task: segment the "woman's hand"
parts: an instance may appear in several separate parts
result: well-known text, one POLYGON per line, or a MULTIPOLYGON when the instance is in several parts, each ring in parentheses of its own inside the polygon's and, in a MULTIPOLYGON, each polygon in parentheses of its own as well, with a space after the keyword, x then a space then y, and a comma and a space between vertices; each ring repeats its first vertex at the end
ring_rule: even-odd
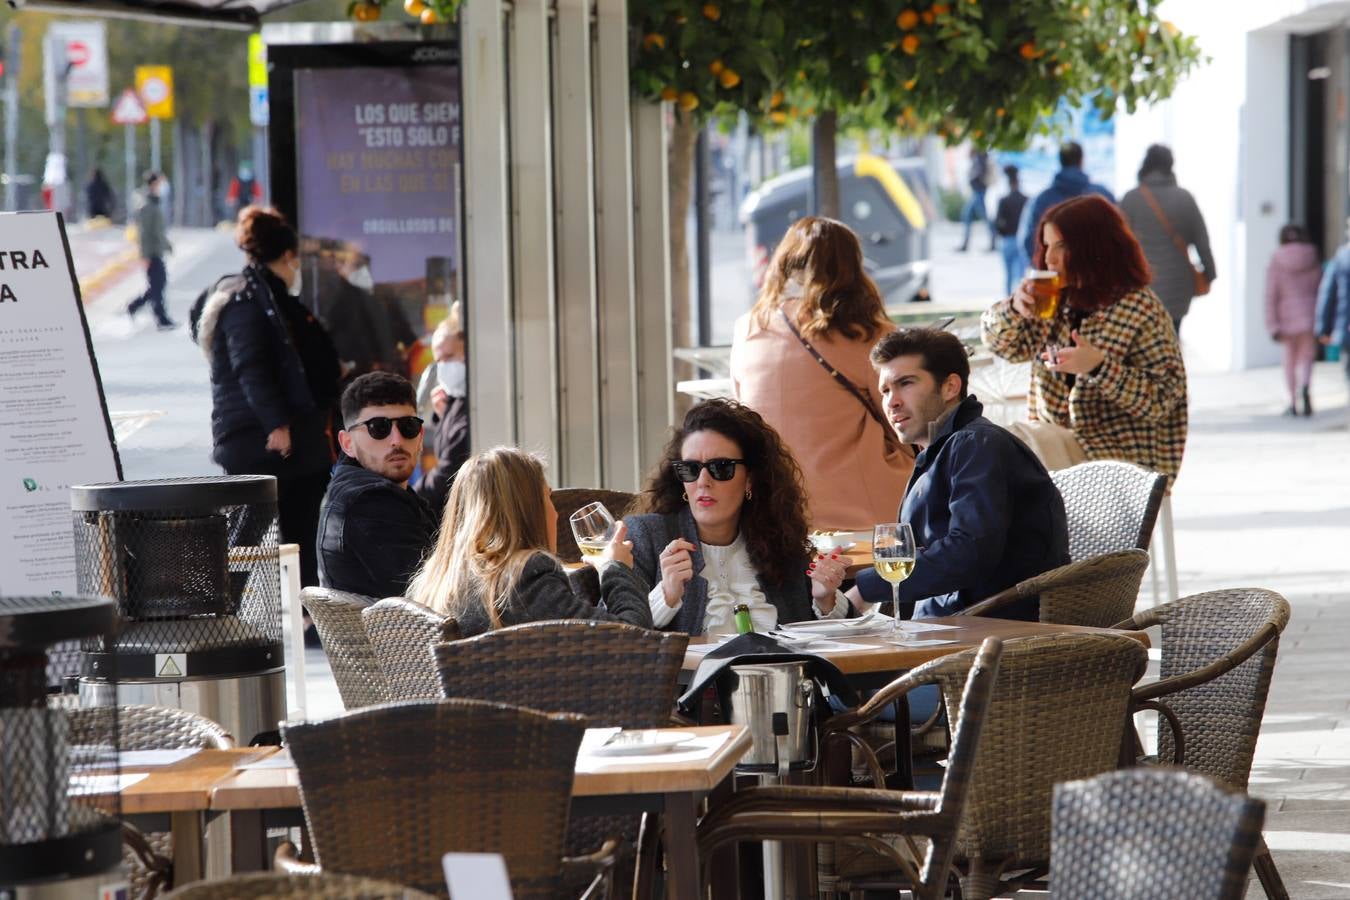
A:
POLYGON ((283 425, 273 430, 268 436, 265 446, 266 450, 278 453, 284 458, 289 456, 291 452, 291 439, 289 426, 283 425))
POLYGON ((1024 319, 1036 319, 1036 302, 1029 290, 1029 284, 1028 280, 1023 280, 1017 287, 1012 296, 1012 309, 1024 319))
POLYGON ((808 566, 807 574, 811 582, 812 597, 818 609, 823 613, 828 614, 833 610, 836 600, 836 592, 846 576, 848 566, 852 565, 852 558, 841 555, 836 551, 828 556, 821 554, 808 566))
POLYGON ((632 542, 626 539, 627 530, 624 522, 620 520, 615 523, 614 534, 602 552, 594 557, 583 557, 583 561, 590 563, 599 569, 605 564, 612 561, 619 562, 630 568, 633 566, 632 542))
POLYGON ((666 604, 673 608, 681 604, 685 587, 694 574, 692 555, 692 551, 696 549, 692 543, 680 538, 671 541, 662 552, 659 559, 662 588, 666 604))
POLYGON ((1041 355, 1042 360, 1050 371, 1071 374, 1079 376, 1086 375, 1092 371, 1106 359, 1104 352, 1081 337, 1076 328, 1071 334, 1074 346, 1058 348, 1057 353, 1052 356, 1049 350, 1043 351, 1041 355))

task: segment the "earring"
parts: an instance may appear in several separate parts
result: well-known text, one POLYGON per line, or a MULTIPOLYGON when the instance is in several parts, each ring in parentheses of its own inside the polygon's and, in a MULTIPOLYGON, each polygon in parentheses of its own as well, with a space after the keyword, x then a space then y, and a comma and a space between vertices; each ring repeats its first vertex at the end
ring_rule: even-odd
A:
POLYGON ((752 490, 749 488, 747 488, 744 495, 746 500, 750 500, 752 497, 752 490))

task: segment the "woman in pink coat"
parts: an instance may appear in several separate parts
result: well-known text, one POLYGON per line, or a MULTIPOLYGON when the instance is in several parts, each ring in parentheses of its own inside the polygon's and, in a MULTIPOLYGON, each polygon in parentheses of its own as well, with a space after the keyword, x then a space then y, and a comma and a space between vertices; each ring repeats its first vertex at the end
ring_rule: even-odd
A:
POLYGON ((1310 377, 1316 352, 1315 315, 1317 296, 1322 270, 1319 254, 1302 226, 1288 223, 1280 230, 1280 245, 1271 258, 1266 275, 1265 311, 1267 329, 1273 340, 1283 344, 1285 376, 1289 395, 1289 405, 1285 412, 1287 416, 1300 415, 1308 416, 1312 414, 1309 392, 1310 377))
POLYGON ((793 223, 778 246, 753 309, 736 321, 730 369, 737 399, 756 410, 778 432, 802 468, 813 529, 868 530, 876 523, 894 522, 913 466, 913 450, 900 442, 885 420, 869 353, 877 338, 894 328, 885 315, 879 292, 864 270, 861 247, 855 234, 839 221, 809 216, 793 223))

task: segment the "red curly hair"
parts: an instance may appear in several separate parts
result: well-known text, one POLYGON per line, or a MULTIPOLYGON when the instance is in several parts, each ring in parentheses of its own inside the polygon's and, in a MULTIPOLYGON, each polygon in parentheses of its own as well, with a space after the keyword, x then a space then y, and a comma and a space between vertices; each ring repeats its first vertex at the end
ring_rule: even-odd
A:
POLYGON ((1033 257, 1035 268, 1044 268, 1046 250, 1043 238, 1045 224, 1053 224, 1061 234, 1065 247, 1063 281, 1066 286, 1064 293, 1071 307, 1092 310, 1108 307, 1127 293, 1147 286, 1152 280, 1150 269, 1140 246, 1125 220, 1114 204, 1097 194, 1089 194, 1064 201, 1048 209, 1036 226, 1033 257))

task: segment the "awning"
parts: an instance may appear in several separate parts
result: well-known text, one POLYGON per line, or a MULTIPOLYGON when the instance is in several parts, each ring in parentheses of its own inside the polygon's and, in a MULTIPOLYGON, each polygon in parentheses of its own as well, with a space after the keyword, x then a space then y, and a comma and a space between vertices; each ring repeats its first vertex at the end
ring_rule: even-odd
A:
POLYGON ((32 10, 71 15, 85 15, 133 18, 181 24, 257 29, 262 15, 300 3, 304 0, 6 0, 16 10, 32 10))

